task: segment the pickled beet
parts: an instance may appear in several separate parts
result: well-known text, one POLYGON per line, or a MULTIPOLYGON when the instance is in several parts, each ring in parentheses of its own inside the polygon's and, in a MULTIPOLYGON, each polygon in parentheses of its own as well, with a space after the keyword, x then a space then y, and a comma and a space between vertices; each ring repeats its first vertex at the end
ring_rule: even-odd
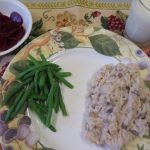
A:
POLYGON ((23 23, 23 20, 20 14, 16 12, 12 12, 10 15, 10 19, 13 21, 18 23, 21 24, 23 23))
POLYGON ((3 22, 11 20, 10 19, 9 17, 4 15, 1 13, 0 14, 0 22, 3 22))
POLYGON ((1 44, 0 48, 0 52, 5 50, 7 45, 7 40, 4 38, 0 36, 0 46, 1 44))
POLYGON ((17 23, 10 20, 5 22, 0 23, 0 36, 3 37, 9 37, 21 27, 21 25, 17 23))
POLYGON ((24 35, 25 34, 25 30, 23 26, 22 27, 23 20, 19 13, 15 12, 12 12, 10 16, 11 17, 9 17, 5 15, 0 12, 0 46, 1 44, 0 48, 0 52, 3 51, 4 51, 12 47, 17 44, 17 43, 24 35))

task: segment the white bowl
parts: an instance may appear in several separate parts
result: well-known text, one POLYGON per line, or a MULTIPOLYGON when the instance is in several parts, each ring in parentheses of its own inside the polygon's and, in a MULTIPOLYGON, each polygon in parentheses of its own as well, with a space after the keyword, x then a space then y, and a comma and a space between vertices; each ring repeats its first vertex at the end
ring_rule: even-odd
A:
POLYGON ((0 52, 0 56, 7 54, 13 51, 21 45, 28 37, 31 31, 32 27, 32 17, 30 12, 28 8, 22 3, 17 0, 0 0, 0 12, 5 15, 10 16, 11 13, 13 12, 17 12, 22 16, 23 20, 23 26, 25 30, 25 34, 19 42, 18 40, 18 43, 12 47, 7 50, 6 50, 2 52, 0 52))

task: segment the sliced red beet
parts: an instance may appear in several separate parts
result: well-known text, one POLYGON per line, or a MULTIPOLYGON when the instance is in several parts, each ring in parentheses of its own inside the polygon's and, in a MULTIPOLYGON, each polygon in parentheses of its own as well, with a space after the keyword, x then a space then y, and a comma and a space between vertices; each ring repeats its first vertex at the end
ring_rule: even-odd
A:
POLYGON ((7 40, 4 38, 0 36, 0 52, 5 50, 7 45, 7 40))
POLYGON ((21 26, 17 31, 12 34, 9 38, 11 40, 19 41, 24 35, 25 33, 25 29, 21 26))
POLYGON ((20 24, 24 23, 23 22, 23 20, 20 14, 16 12, 12 12, 10 16, 10 18, 11 20, 20 24))
POLYGON ((1 23, 0 24, 0 36, 5 37, 9 37, 18 30, 20 30, 18 29, 22 26, 21 25, 17 23, 10 20, 10 21, 5 22, 1 23))
POLYGON ((12 47, 17 44, 18 41, 24 36, 25 32, 25 30, 23 26, 22 27, 23 20, 21 16, 16 12, 12 12, 10 16, 12 18, 8 18, 10 17, 3 15, 4 14, 0 13, 0 52, 8 49, 12 47))
POLYGON ((0 14, 0 23, 3 22, 11 20, 10 19, 8 16, 4 15, 1 13, 0 14))
POLYGON ((8 38, 7 43, 5 49, 6 50, 12 47, 17 44, 18 41, 14 40, 9 40, 8 38))

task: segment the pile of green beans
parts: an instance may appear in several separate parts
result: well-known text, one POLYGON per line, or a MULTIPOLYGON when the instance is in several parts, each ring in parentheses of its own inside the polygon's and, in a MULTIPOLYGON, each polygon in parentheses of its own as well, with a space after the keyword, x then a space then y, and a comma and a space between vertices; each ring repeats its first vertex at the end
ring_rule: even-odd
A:
MULTIPOLYGON (((60 84, 64 84, 71 89, 73 88, 73 85, 66 80, 65 78, 70 76, 73 75, 69 72, 63 72, 61 67, 58 65, 54 63, 50 62, 47 61, 43 54, 40 55, 40 60, 35 59, 32 55, 29 55, 27 62, 26 68, 22 72, 17 75, 15 81, 19 82, 18 83, 15 88, 13 88, 9 90, 7 90, 3 100, 3 105, 7 105, 8 106, 8 110, 5 116, 5 121, 8 121, 17 116, 20 112, 25 106, 29 107, 32 111, 36 113, 40 120, 49 128, 53 131, 56 131, 55 127, 52 124, 52 116, 53 112, 58 113, 60 109, 64 117, 68 115, 63 99, 63 97, 61 91, 60 84)), ((17 66, 15 66, 16 68, 17 69, 17 66)))

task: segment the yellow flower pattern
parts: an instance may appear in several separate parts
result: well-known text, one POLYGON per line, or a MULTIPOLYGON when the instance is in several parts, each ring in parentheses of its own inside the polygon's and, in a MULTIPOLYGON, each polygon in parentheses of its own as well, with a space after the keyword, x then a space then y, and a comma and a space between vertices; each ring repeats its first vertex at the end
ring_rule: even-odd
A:
POLYGON ((69 26, 76 25, 88 26, 88 25, 84 19, 80 19, 78 20, 75 14, 71 13, 68 11, 64 11, 64 13, 60 14, 57 15, 56 19, 57 19, 56 23, 56 27, 60 28, 61 27, 65 27, 69 26))

